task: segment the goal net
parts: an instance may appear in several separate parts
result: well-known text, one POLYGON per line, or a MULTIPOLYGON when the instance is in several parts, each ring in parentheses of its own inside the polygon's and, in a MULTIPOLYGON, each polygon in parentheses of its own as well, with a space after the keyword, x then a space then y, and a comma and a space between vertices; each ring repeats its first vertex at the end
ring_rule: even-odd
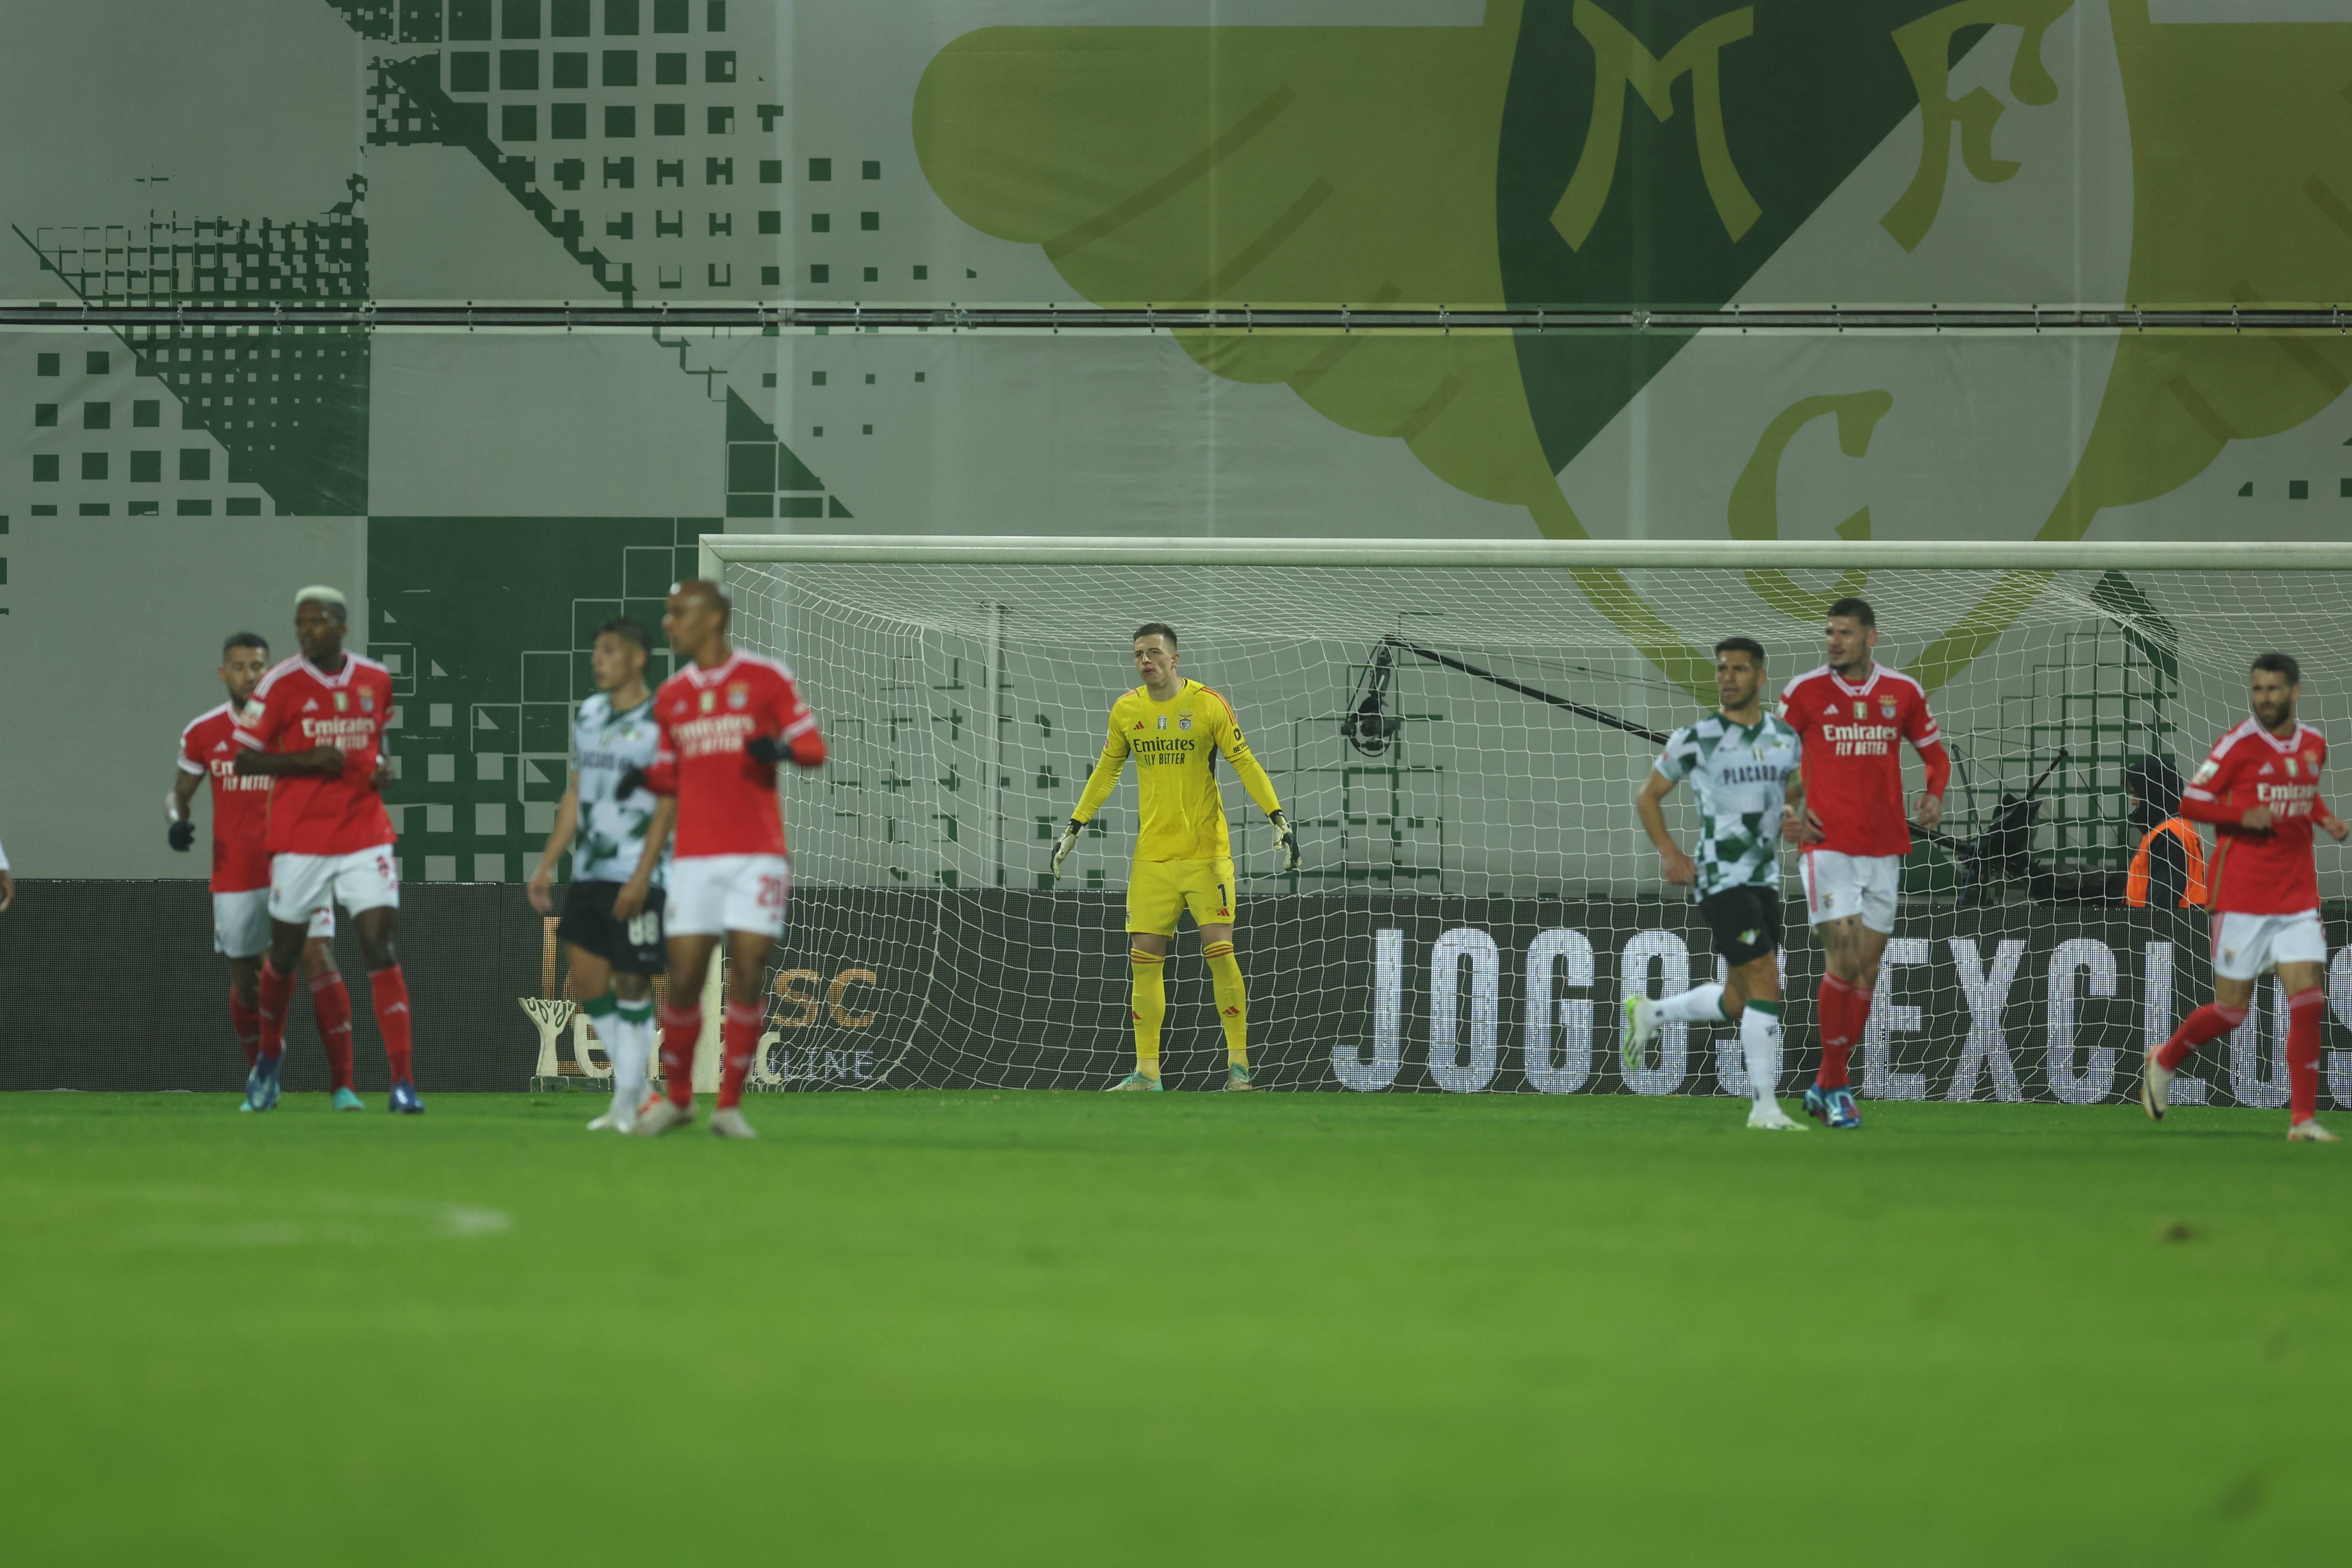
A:
MULTIPOLYGON (((1742 634, 1768 648, 1769 692, 1822 661, 1822 613, 1842 593, 1867 596, 1882 628, 1879 660, 1921 679, 1955 763, 1942 833, 1916 837, 1855 1078, 1865 1098, 2100 1101, 2134 1093, 2138 1055, 2210 987, 2204 911, 2125 905, 2127 867, 2153 817, 2134 811, 2126 779, 2150 756, 2183 777, 2246 709, 2250 657, 2274 647, 2303 660, 2306 721, 2341 719, 2352 630, 2347 551, 2158 547, 1192 542, 706 536, 705 561, 733 596, 737 640, 788 660, 824 728, 832 761, 782 785, 795 872, 792 927, 772 974, 766 1087, 1105 1087, 1132 1066, 1123 909, 1135 820, 1132 768, 1055 881, 1045 859, 1102 745, 1110 702, 1135 684, 1130 637, 1147 620, 1178 628, 1181 673, 1225 695, 1300 836, 1304 863, 1287 875, 1262 815, 1221 766, 1241 900, 1237 935, 1257 1082, 1276 1089, 1747 1094, 1736 1027, 1674 1025, 1638 1059, 1620 1041, 1621 998, 1719 978, 1723 966, 1686 891, 1667 888, 1631 802, 1665 733, 1713 710, 1712 644, 1742 634)), ((2199 1056, 2175 1098, 2269 1107, 2285 1100, 2284 1003, 2266 984, 2243 1030, 2199 1056)), ((1187 926, 1171 949, 1162 1062, 1171 1089, 1221 1082, 1225 1048, 1197 937, 1187 926)), ((1820 959, 1785 849, 1787 1093, 1811 1079, 1820 959)), ((2319 862, 2333 937, 2352 857, 2322 841, 2319 862)), ((2331 965, 2332 1030, 2352 1021, 2352 952, 2331 965)), ((2352 1104, 2352 1050, 2330 1049, 2324 1079, 2338 1104, 2352 1104)), ((1667 798, 1667 822, 1687 848, 1696 816, 1686 788, 1667 798)))

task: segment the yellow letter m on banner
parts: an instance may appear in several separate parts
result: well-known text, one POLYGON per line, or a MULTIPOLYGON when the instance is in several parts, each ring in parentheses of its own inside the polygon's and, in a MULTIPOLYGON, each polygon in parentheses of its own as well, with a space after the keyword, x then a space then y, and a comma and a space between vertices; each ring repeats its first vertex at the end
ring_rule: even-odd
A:
POLYGON ((1760 215, 1760 209, 1736 171, 1727 144, 1720 99, 1719 50, 1753 33, 1753 7, 1742 7, 1701 24, 1658 59, 1620 23, 1589 0, 1576 0, 1572 24, 1595 51, 1595 76, 1591 128, 1568 186, 1550 220, 1573 249, 1580 249, 1600 216, 1612 184, 1621 142, 1626 88, 1631 84, 1661 123, 1675 113, 1670 87, 1676 77, 1690 74, 1696 122, 1695 134, 1703 177, 1716 208, 1733 241, 1741 238, 1760 215))

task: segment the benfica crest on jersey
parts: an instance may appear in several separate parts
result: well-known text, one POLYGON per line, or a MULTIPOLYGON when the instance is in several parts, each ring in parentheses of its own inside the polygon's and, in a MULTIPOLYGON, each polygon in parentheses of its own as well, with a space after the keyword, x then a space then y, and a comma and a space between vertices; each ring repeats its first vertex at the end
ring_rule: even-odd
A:
POLYGON ((1896 700, 1890 694, 1880 699, 1880 710, 1883 720, 1893 721, 1896 714, 1896 700))
POLYGON ((1192 716, 1189 713, 1179 715, 1177 728, 1181 731, 1190 731, 1192 716))
POLYGON ((726 689, 727 702, 730 710, 741 710, 747 707, 749 697, 748 683, 738 681, 730 683, 726 689))
POLYGON ((360 705, 363 711, 373 712, 375 705, 372 688, 362 688, 358 693, 360 705))

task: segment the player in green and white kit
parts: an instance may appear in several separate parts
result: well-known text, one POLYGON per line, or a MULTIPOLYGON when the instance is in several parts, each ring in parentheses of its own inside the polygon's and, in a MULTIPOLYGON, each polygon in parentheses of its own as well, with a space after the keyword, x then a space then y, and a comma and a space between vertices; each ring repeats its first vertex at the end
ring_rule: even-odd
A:
POLYGON ((573 727, 573 771, 528 894, 541 914, 552 913, 551 876, 564 847, 573 847, 573 873, 559 925, 573 985, 612 1061, 614 1082, 612 1107, 588 1126, 628 1132, 645 1096, 653 1046, 651 977, 667 967, 662 922, 665 866, 676 805, 674 797, 636 791, 625 800, 614 797, 623 773, 652 766, 659 738, 645 676, 650 635, 641 622, 620 616, 599 627, 590 662, 599 691, 580 705, 573 727))
POLYGON ((1778 850, 1783 812, 1795 806, 1801 789, 1801 739, 1794 729, 1763 709, 1764 654, 1759 643, 1736 636, 1716 645, 1716 676, 1721 711, 1674 732, 1634 798, 1637 813, 1659 854, 1667 883, 1690 887, 1728 968, 1727 984, 1709 984, 1654 1003, 1638 993, 1625 997, 1625 1049, 1630 1059, 1640 1059, 1664 1024, 1738 1022, 1754 1102, 1747 1124, 1759 1130, 1806 1131, 1780 1109, 1777 1098, 1782 1043, 1779 964, 1781 928, 1778 850), (1684 854, 1666 827, 1661 802, 1678 782, 1688 778, 1697 798, 1702 827, 1696 858, 1684 854))

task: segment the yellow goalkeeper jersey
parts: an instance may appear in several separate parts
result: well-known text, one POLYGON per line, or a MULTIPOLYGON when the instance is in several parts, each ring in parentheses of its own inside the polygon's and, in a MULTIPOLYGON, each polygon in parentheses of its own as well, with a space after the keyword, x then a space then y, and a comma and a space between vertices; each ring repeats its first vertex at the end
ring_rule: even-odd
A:
POLYGON ((1214 689, 1187 679, 1175 697, 1164 703, 1153 700, 1147 688, 1139 686, 1119 697, 1110 710, 1107 740, 1073 814, 1077 821, 1088 821, 1110 795, 1130 754, 1137 762, 1139 822, 1135 852, 1137 861, 1219 860, 1231 858, 1228 826, 1213 767, 1221 753, 1260 808, 1270 815, 1280 806, 1274 786, 1244 737, 1229 703, 1214 689))

